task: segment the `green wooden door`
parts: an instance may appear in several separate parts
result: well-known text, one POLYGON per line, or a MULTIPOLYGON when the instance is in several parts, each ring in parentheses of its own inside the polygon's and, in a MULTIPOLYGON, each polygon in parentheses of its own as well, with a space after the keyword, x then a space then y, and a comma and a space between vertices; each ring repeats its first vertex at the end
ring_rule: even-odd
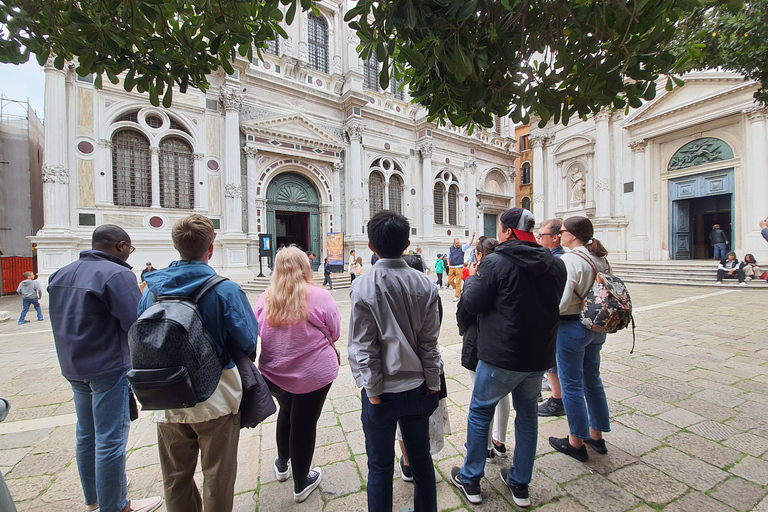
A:
POLYGON ((493 214, 484 214, 484 236, 494 238, 497 236, 497 215, 493 214))
POLYGON ((267 232, 274 235, 276 231, 276 224, 275 211, 286 212, 309 213, 308 239, 309 243, 308 249, 314 251, 318 257, 314 260, 313 270, 317 270, 322 261, 321 247, 322 237, 322 230, 320 216, 319 197, 316 190, 309 180, 298 174, 288 172, 278 176, 270 182, 267 191, 267 232))

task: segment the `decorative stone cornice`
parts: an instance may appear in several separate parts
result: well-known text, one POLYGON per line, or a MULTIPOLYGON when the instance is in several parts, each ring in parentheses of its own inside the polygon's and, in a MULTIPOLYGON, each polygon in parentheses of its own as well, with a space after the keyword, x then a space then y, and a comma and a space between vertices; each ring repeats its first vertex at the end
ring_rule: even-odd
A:
POLYGON ((242 197, 243 193, 241 185, 233 183, 227 183, 225 186, 225 197, 234 199, 238 199, 242 197))
POLYGON ((250 146, 247 145, 243 147, 243 151, 245 154, 247 159, 255 159, 259 151, 257 148, 250 146))
POLYGON ((351 142, 353 141, 358 142, 362 141, 363 124, 358 121, 352 121, 347 123, 344 129, 351 142))
POLYGON ((69 184, 69 175, 67 170, 64 165, 58 164, 47 164, 47 163, 42 166, 43 183, 48 183, 69 184))
POLYGON ((220 102, 225 110, 234 110, 239 112, 242 106, 242 102, 243 96, 237 92, 233 89, 229 88, 223 88, 220 93, 220 102))
POLYGON ((639 152, 644 151, 647 145, 647 141, 644 139, 636 139, 638 140, 633 140, 628 143, 628 147, 630 147, 633 153, 634 152, 639 152))
POLYGON ((749 121, 754 122, 764 120, 768 117, 768 110, 764 107, 754 106, 747 108, 742 111, 746 116, 749 121))
POLYGON ((434 143, 431 141, 423 141, 417 145, 417 150, 421 155, 423 159, 431 159, 434 147, 434 143))

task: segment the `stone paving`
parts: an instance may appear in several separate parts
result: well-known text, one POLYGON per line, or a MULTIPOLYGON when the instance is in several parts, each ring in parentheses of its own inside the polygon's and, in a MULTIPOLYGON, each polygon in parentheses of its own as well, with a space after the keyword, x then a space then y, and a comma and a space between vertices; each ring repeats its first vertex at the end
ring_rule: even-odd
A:
MULTIPOLYGON (((666 510, 671 512, 768 511, 768 328, 760 305, 765 303, 764 290, 719 290, 691 287, 632 285, 638 339, 635 353, 630 355, 631 336, 627 331, 609 336, 603 351, 603 375, 612 417, 612 432, 606 435, 608 455, 590 454, 590 460, 583 464, 550 449, 546 437, 567 434, 565 418, 540 419, 539 444, 531 490, 532 509, 543 512, 609 512, 666 510)), ((13 407, 7 421, 0 425, 0 466, 19 511, 84 511, 74 454, 75 420, 71 389, 60 374, 48 321, 16 325, 20 302, 16 297, 0 298, 0 309, 11 310, 11 321, 0 325, 0 395, 10 398, 13 407)), ((292 482, 277 483, 271 466, 275 455, 274 418, 255 429, 242 431, 235 505, 236 511, 365 511, 367 471, 364 438, 361 428, 359 394, 346 363, 330 392, 319 422, 314 463, 324 470, 323 485, 302 504, 292 502, 292 482)), ((460 365, 461 340, 455 324, 455 306, 448 291, 440 291, 446 310, 440 342, 446 369, 451 427, 444 450, 435 455, 439 510, 511 510, 516 508, 496 473, 506 459, 488 464, 482 485, 484 504, 471 507, 448 481, 450 467, 462 464, 471 387, 468 373, 460 365)), ((140 498, 163 492, 152 414, 145 412, 133 423, 128 448, 127 471, 132 480, 129 497, 140 498)), ((401 481, 397 468, 394 483, 395 509, 413 503, 412 485, 401 481)), ((341 344, 345 343, 350 300, 345 291, 334 292, 345 324, 341 344)), ((507 443, 514 443, 511 420, 507 443)))

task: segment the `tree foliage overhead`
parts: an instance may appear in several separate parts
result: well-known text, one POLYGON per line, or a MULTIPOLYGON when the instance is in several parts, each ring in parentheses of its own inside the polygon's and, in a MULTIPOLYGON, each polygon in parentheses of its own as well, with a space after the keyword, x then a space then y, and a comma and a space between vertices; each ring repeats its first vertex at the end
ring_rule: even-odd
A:
MULTIPOLYGON (((427 108, 432 118, 460 125, 475 123, 491 127, 493 115, 510 115, 515 122, 528 121, 528 113, 539 115, 543 126, 549 119, 566 124, 570 118, 596 112, 605 107, 637 107, 655 97, 657 77, 669 74, 668 88, 673 86, 672 80, 682 83, 675 75, 688 69, 701 55, 700 47, 686 38, 683 44, 671 45, 679 36, 680 21, 712 1, 703 0, 360 0, 345 16, 360 35, 363 59, 372 53, 382 62, 381 85, 385 88, 389 80, 390 63, 409 80, 411 95, 427 108)), ((730 1, 735 9, 742 2, 730 1)))
POLYGON ((236 52, 250 60, 254 48, 263 48, 266 41, 275 39, 277 34, 288 37, 280 24, 284 18, 280 4, 289 6, 284 19, 290 25, 298 7, 305 10, 313 6, 311 0, 21 0, 2 0, 0 5, 0 62, 20 64, 27 61, 32 52, 41 65, 53 54, 55 68, 62 69, 66 61, 77 57, 79 75, 96 74, 96 85, 100 88, 103 73, 114 83, 118 83, 117 75, 127 71, 123 86, 128 91, 148 92, 152 103, 158 106, 161 95, 165 106, 171 106, 173 83, 184 93, 190 85, 205 91, 208 86, 207 75, 220 67, 230 74, 236 52))

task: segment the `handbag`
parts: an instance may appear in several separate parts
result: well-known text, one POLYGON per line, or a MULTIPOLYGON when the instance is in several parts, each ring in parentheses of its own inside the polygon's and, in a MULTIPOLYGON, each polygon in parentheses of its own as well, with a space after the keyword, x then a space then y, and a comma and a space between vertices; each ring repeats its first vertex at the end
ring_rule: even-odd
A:
POLYGON ((329 334, 328 334, 322 329, 318 326, 311 322, 312 321, 307 320, 308 323, 322 333, 328 341, 330 346, 332 347, 336 354, 339 365, 341 365, 341 361, 340 354, 339 350, 336 348, 329 334))
POLYGON ((254 428, 277 411, 273 398, 264 378, 254 363, 239 347, 230 347, 229 350, 234 360, 242 381, 243 391, 240 407, 240 428, 254 428))

